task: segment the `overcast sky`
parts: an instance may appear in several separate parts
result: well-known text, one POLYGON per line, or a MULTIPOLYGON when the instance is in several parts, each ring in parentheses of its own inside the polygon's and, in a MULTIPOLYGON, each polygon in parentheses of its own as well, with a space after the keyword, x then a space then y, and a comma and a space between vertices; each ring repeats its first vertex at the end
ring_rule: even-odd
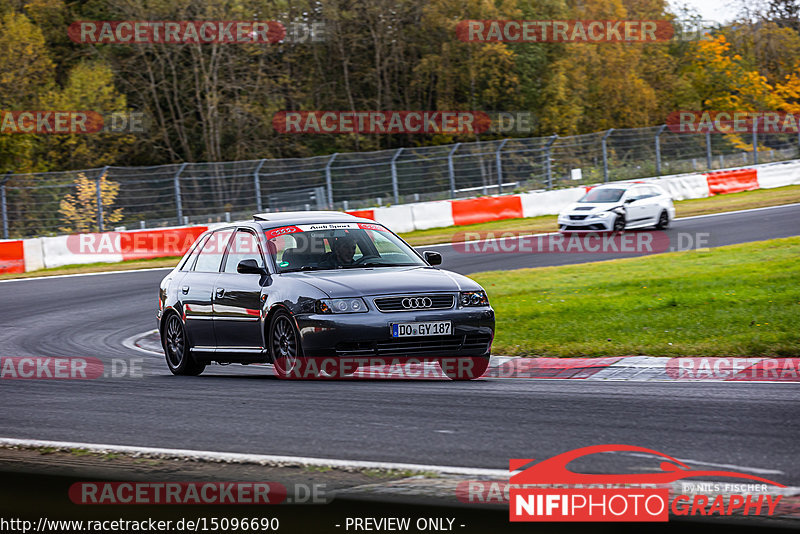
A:
POLYGON ((710 20, 722 23, 727 22, 733 19, 738 11, 738 7, 733 0, 670 0, 670 5, 675 6, 687 4, 699 12, 704 20, 710 20))

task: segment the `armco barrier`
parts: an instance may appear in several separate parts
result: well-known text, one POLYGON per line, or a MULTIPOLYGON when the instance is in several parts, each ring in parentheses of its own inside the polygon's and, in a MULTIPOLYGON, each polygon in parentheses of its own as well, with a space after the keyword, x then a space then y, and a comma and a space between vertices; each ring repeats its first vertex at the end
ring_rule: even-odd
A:
POLYGON ((709 190, 712 195, 731 193, 758 189, 757 169, 753 168, 729 170, 706 173, 709 190))
POLYGON ((0 273, 20 273, 25 272, 24 251, 24 245, 22 240, 17 240, 13 241, 0 241, 0 273))
MULTIPOLYGON (((217 223, 206 226, 178 227, 161 229, 51 237, 0 242, 0 272, 19 272, 66 265, 99 262, 116 262, 125 260, 182 255, 195 238, 208 228, 224 226, 228 223, 217 223), (81 245, 90 249, 82 250, 81 245)), ((579 199, 586 191, 585 186, 560 190, 529 192, 516 195, 504 195, 471 199, 438 201, 399 205, 347 212, 354 215, 375 220, 398 232, 470 224, 495 220, 557 214, 569 204, 579 199)), ((706 173, 700 173, 636 180, 659 184, 676 200, 707 197, 711 195, 796 184, 800 184, 800 160, 706 173)))

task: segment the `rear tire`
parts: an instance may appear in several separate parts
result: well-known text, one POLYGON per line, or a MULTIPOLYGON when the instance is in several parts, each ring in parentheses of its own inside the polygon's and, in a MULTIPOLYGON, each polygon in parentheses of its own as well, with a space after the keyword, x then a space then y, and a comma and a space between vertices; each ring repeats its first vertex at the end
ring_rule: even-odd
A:
POLYGON ((444 358, 439 361, 440 368, 452 381, 474 380, 480 378, 486 371, 489 365, 490 357, 451 358, 444 358))
POLYGON ((170 370, 174 375, 187 376, 196 376, 202 373, 207 365, 198 363, 194 360, 191 354, 185 327, 178 315, 174 313, 170 313, 165 322, 162 337, 162 345, 164 349, 166 361, 170 370))
POLYGON ((656 229, 661 230, 668 229, 670 222, 668 214, 666 211, 662 211, 659 217, 659 220, 656 226, 656 229))

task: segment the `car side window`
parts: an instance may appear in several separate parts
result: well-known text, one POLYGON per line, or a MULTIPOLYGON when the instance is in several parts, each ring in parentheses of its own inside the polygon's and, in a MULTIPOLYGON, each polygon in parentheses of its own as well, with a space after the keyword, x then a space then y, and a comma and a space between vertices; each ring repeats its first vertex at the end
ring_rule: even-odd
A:
POLYGON ((206 240, 209 238, 210 234, 207 234, 201 238, 199 243, 194 247, 191 253, 187 256, 185 260, 181 265, 180 270, 183 271, 188 271, 192 270, 195 262, 206 240))
POLYGON ((640 200, 648 196, 644 190, 640 187, 630 189, 627 195, 628 199, 636 200, 640 200))
POLYGON ((193 270, 197 272, 219 272, 219 271, 226 245, 233 232, 231 229, 214 232, 204 244, 198 256, 193 270))
POLYGON ((251 232, 245 230, 239 229, 235 234, 228 251, 223 272, 228 273, 237 273, 237 266, 242 260, 251 259, 255 260, 260 267, 264 268, 264 262, 259 243, 256 236, 251 232))

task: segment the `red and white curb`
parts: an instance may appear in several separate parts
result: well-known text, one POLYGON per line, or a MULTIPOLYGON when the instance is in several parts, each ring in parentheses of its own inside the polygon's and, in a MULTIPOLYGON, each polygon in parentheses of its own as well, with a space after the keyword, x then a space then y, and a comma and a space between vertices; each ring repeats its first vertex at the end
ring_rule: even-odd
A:
MULTIPOLYGON (((693 382, 704 381, 727 382, 759 382, 800 383, 800 358, 681 357, 658 357, 640 356, 585 358, 540 358, 492 356, 484 378, 513 379, 573 379, 603 381, 634 381, 693 382)), ((353 378, 418 379, 447 379, 435 362, 418 364, 373 366, 361 368, 353 374, 353 378)), ((158 356, 163 355, 157 329, 129 337, 122 344, 128 348, 158 356)))

